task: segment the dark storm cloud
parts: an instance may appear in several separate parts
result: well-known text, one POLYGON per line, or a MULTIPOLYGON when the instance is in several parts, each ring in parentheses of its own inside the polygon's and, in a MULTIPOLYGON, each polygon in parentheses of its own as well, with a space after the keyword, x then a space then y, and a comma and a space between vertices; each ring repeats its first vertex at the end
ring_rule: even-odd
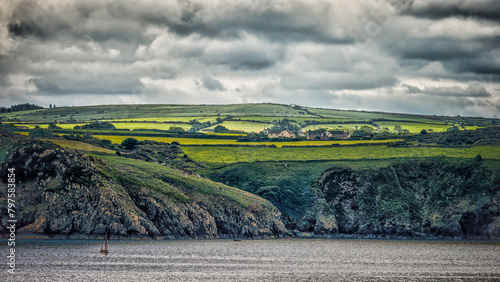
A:
POLYGON ((384 52, 398 58, 400 67, 408 71, 417 71, 436 61, 445 68, 448 74, 441 74, 443 78, 465 79, 469 75, 469 79, 490 80, 498 82, 500 66, 500 62, 498 58, 500 47, 500 26, 489 23, 485 24, 474 20, 465 20, 453 19, 434 22, 425 22, 428 26, 423 28, 421 20, 405 21, 398 19, 402 26, 392 26, 393 32, 382 35, 378 43, 384 52))
POLYGON ((436 0, 425 0, 423 1, 412 1, 409 5, 403 6, 403 14, 424 18, 433 19, 440 19, 450 17, 464 17, 466 18, 470 17, 496 21, 500 21, 500 2, 495 0, 462 0, 458 1, 436 0))
POLYGON ((361 0, 318 1, 298 0, 161 0, 136 1, 100 0, 26 0, 14 1, 0 0, 0 96, 7 103, 42 102, 50 97, 77 104, 87 104, 89 100, 152 103, 178 102, 183 103, 201 102, 208 103, 272 102, 373 110, 459 113, 492 115, 498 110, 500 81, 500 28, 497 18, 499 1, 361 0), (437 106, 428 106, 430 100, 437 106))
POLYGON ((211 64, 225 65, 226 66, 233 70, 259 70, 271 67, 275 64, 276 58, 267 55, 267 54, 259 52, 254 50, 250 50, 247 52, 240 50, 235 50, 234 52, 228 53, 217 53, 207 57, 203 59, 206 63, 211 64))

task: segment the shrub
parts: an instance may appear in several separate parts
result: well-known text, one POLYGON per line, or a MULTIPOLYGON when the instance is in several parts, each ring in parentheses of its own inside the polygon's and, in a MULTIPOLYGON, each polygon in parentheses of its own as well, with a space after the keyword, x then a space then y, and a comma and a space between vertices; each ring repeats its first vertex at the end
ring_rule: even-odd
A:
POLYGON ((134 148, 138 143, 138 140, 134 138, 126 138, 121 144, 124 148, 130 150, 134 148))

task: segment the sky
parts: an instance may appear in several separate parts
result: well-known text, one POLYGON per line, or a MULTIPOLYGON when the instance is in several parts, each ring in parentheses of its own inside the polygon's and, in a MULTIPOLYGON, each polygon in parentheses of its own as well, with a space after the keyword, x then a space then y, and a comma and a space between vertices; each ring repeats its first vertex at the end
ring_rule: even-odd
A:
POLYGON ((499 117, 500 113, 500 1, 496 0, 316 0, 139 0, 90 0, 86 1, 70 0, 0 0, 0 107, 29 102, 44 106, 51 104, 59 106, 136 103, 167 104, 222 104, 267 102, 329 108, 437 115, 499 117))

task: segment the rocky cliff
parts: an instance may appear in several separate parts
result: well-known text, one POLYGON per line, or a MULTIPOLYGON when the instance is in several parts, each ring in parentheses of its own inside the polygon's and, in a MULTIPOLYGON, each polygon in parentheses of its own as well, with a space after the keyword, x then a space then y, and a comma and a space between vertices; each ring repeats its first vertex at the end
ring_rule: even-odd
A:
POLYGON ((491 169, 478 157, 474 160, 458 162, 443 158, 430 160, 401 162, 387 167, 371 170, 355 170, 348 168, 334 167, 325 171, 315 185, 318 193, 318 201, 303 218, 298 227, 303 231, 315 232, 317 234, 343 234, 398 237, 450 237, 470 239, 500 239, 500 176, 491 169))
MULTIPOLYGON (((113 155, 85 155, 79 152, 66 150, 51 143, 16 137, 15 144, 12 136, 4 136, 2 143, 4 150, 3 162, 1 166, 1 175, 5 176, 8 168, 15 168, 18 187, 16 193, 19 233, 68 238, 90 238, 100 236, 106 232, 112 237, 187 238, 243 237, 248 238, 275 237, 286 235, 287 231, 280 219, 280 212, 268 201, 244 191, 160 165, 113 155)), ((2 193, 6 192, 6 176, 0 184, 2 193)), ((6 218, 2 218, 2 228, 5 235, 6 218)), ((6 209, 6 204, 0 208, 6 209)), ((2 215, 6 214, 4 209, 2 215)))

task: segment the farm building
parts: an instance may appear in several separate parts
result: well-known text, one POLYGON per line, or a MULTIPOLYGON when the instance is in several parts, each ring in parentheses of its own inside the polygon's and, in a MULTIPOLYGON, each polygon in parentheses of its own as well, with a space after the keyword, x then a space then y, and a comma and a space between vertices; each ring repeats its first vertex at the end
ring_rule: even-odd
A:
POLYGON ((295 138, 296 136, 294 132, 290 130, 270 130, 268 133, 268 138, 295 138))
POLYGON ((321 130, 318 130, 314 131, 309 131, 307 135, 307 139, 316 139, 327 140, 334 136, 330 133, 332 132, 321 130))
POLYGON ((351 136, 349 132, 339 131, 332 131, 331 134, 333 137, 333 138, 338 139, 349 139, 351 136))

